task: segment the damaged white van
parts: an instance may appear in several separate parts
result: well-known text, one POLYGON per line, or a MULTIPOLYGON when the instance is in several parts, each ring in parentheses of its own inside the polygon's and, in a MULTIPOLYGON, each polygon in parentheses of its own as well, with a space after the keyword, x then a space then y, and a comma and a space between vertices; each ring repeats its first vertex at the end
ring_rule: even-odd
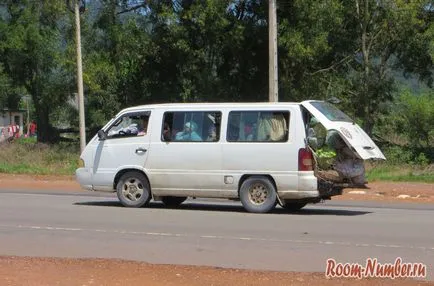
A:
POLYGON ((188 197, 199 198, 223 198, 240 200, 246 211, 258 213, 270 212, 277 204, 290 210, 297 210, 309 203, 316 203, 341 194, 343 188, 365 184, 365 171, 363 161, 368 160, 385 160, 384 155, 367 134, 345 114, 328 102, 322 101, 306 101, 299 103, 230 103, 160 104, 138 106, 124 109, 104 126, 87 145, 80 157, 82 165, 76 172, 76 178, 85 190, 116 192, 121 203, 127 207, 141 207, 147 205, 151 200, 160 201, 169 206, 181 205, 188 197))

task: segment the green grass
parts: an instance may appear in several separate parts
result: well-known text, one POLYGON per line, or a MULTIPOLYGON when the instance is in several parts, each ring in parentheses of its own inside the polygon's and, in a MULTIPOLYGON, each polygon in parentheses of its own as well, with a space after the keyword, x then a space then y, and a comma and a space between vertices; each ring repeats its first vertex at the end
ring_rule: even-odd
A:
MULTIPOLYGON (((0 145, 0 173, 30 174, 45 175, 73 175, 78 166, 79 156, 79 143, 62 143, 54 145, 38 144, 34 138, 24 138, 15 141, 10 144, 5 143, 0 145)), ((393 164, 387 162, 374 165, 366 165, 368 181, 401 181, 434 183, 434 165, 422 164, 393 164)))
POLYGON ((407 182, 417 182, 434 183, 434 165, 421 166, 415 165, 389 165, 385 164, 372 167, 367 167, 367 178, 369 182, 376 181, 384 181, 407 182))
POLYGON ((61 143, 54 145, 38 144, 34 138, 24 138, 16 140, 12 143, 4 143, 0 145, 0 172, 3 173, 28 174, 47 175, 73 175, 78 166, 79 156, 79 147, 78 143, 61 143))

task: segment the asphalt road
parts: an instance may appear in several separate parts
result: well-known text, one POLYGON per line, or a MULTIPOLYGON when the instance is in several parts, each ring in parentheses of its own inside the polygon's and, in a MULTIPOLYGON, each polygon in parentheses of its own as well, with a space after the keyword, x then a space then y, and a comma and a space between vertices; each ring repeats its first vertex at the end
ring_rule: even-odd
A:
POLYGON ((239 202, 202 200, 188 201, 179 209, 170 209, 153 202, 149 208, 133 209, 122 207, 114 196, 101 195, 57 194, 39 194, 2 190, 0 194, 0 255, 119 258, 166 264, 185 264, 286 271, 325 271, 327 259, 334 258, 336 262, 365 264, 366 258, 377 258, 380 263, 393 263, 397 257, 401 257, 404 263, 426 263, 428 279, 434 280, 434 206, 430 205, 330 202, 309 206, 297 213, 288 213, 279 207, 271 214, 250 214, 245 212, 239 202))

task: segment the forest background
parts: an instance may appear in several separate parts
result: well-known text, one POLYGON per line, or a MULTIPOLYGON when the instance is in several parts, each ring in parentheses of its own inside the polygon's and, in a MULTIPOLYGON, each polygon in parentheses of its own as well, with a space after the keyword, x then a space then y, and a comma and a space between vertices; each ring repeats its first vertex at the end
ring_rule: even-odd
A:
MULTIPOLYGON (((299 101, 307 99, 339 100, 338 107, 354 118, 380 146, 389 160, 370 174, 370 179, 417 180, 434 182, 434 66, 434 4, 427 0, 277 0, 279 101, 299 101)), ((84 91, 87 139, 91 138, 102 125, 122 108, 133 105, 170 102, 207 102, 268 101, 268 0, 88 0, 80 1, 84 12, 81 16, 84 91)), ((79 141, 62 135, 65 129, 78 131, 78 112, 75 102, 77 89, 76 78, 76 57, 74 16, 67 7, 70 1, 30 0, 0 0, 0 110, 26 109, 29 97, 30 119, 35 119, 38 126, 38 138, 16 140, 18 143, 0 147, 0 172, 17 172, 73 174, 76 167, 79 141)))

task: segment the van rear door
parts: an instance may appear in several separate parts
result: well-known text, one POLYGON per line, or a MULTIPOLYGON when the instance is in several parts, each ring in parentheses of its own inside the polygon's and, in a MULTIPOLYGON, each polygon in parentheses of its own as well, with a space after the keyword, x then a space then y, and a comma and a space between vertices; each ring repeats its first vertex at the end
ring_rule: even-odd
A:
POLYGON ((362 159, 366 160, 371 159, 384 160, 386 159, 384 155, 378 147, 360 126, 355 123, 350 117, 330 103, 323 101, 310 100, 301 102, 302 106, 306 108, 327 130, 336 130, 349 146, 353 147, 353 151, 362 159))

